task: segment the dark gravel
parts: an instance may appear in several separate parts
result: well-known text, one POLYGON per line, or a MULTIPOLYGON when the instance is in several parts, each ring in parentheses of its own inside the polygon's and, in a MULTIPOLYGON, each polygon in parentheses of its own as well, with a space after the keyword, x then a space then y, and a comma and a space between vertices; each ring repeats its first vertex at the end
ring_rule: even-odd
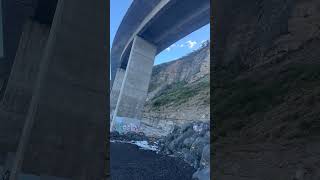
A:
POLYGON ((114 180, 172 180, 192 180, 192 174, 196 171, 194 169, 183 161, 177 158, 156 154, 155 152, 146 150, 140 150, 139 147, 131 144, 117 143, 110 143, 110 161, 111 179, 114 180))

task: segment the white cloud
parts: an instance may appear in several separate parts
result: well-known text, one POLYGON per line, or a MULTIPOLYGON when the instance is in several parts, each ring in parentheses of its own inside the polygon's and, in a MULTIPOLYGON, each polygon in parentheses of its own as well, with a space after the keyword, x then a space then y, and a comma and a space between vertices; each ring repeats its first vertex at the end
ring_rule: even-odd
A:
POLYGON ((192 41, 190 40, 186 42, 188 46, 190 49, 194 47, 197 43, 196 41, 192 41))
POLYGON ((206 41, 206 40, 202 40, 201 43, 207 42, 206 41))
POLYGON ((165 49, 168 51, 170 51, 172 48, 178 46, 176 44, 172 44, 172 45, 165 49))
POLYGON ((178 47, 184 47, 184 44, 182 44, 178 47))

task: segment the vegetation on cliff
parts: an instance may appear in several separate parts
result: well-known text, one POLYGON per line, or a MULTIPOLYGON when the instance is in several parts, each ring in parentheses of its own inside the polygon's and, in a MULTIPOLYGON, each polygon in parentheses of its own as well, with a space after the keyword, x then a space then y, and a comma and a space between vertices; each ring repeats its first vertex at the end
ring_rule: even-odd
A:
POLYGON ((320 123, 319 119, 320 111, 320 90, 319 86, 320 80, 320 62, 315 55, 317 52, 308 53, 308 62, 301 59, 297 59, 298 56, 306 56, 306 51, 310 51, 309 47, 314 46, 320 42, 314 41, 299 50, 285 57, 279 62, 270 62, 241 74, 234 78, 230 79, 224 78, 220 76, 219 80, 215 81, 213 98, 215 102, 212 110, 216 118, 215 125, 215 138, 220 137, 241 137, 247 141, 264 140, 274 140, 299 138, 309 136, 319 135, 320 123))
MULTIPOLYGON (((153 69, 147 101, 145 107, 145 116, 156 113, 159 114, 163 114, 178 119, 182 119, 185 117, 192 119, 199 119, 204 115, 207 120, 209 120, 210 91, 209 74, 210 51, 209 43, 204 43, 202 47, 187 55, 177 60, 155 66, 153 69), (200 112, 197 108, 201 108, 200 112), (196 113, 193 111, 199 111, 196 113)), ((153 118, 156 115, 152 115, 153 118)))

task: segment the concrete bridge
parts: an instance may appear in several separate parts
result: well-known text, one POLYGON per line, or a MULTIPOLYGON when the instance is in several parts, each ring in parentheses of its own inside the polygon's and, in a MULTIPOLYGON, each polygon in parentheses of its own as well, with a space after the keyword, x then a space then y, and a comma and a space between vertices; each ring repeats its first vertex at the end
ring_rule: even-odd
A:
POLYGON ((111 125, 113 129, 114 119, 119 118, 129 120, 141 119, 142 111, 146 97, 155 57, 156 55, 169 46, 180 39, 210 22, 210 0, 135 0, 131 5, 121 23, 114 39, 111 51, 112 92, 110 96, 111 116, 112 120, 111 125))
POLYGON ((20 179, 26 175, 33 178, 22 178, 23 179, 56 179, 51 177, 62 179, 93 180, 106 178, 107 159, 106 142, 108 129, 106 119, 107 115, 108 87, 107 23, 108 1, 104 0, 1 0, 0 12, 2 16, 3 40, 3 55, 0 59, 0 94, 0 167, 3 167, 0 177, 10 171, 10 180, 20 179))

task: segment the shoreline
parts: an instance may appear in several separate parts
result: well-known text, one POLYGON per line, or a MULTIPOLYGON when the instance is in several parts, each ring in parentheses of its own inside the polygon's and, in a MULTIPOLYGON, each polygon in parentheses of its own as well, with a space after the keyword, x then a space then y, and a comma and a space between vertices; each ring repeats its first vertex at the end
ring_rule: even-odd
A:
POLYGON ((140 149, 138 145, 128 143, 116 142, 110 142, 110 168, 111 176, 113 180, 135 179, 144 180, 154 179, 159 180, 175 180, 186 179, 184 180, 192 179, 193 174, 197 170, 179 158, 165 155, 150 150, 146 150, 140 149))

